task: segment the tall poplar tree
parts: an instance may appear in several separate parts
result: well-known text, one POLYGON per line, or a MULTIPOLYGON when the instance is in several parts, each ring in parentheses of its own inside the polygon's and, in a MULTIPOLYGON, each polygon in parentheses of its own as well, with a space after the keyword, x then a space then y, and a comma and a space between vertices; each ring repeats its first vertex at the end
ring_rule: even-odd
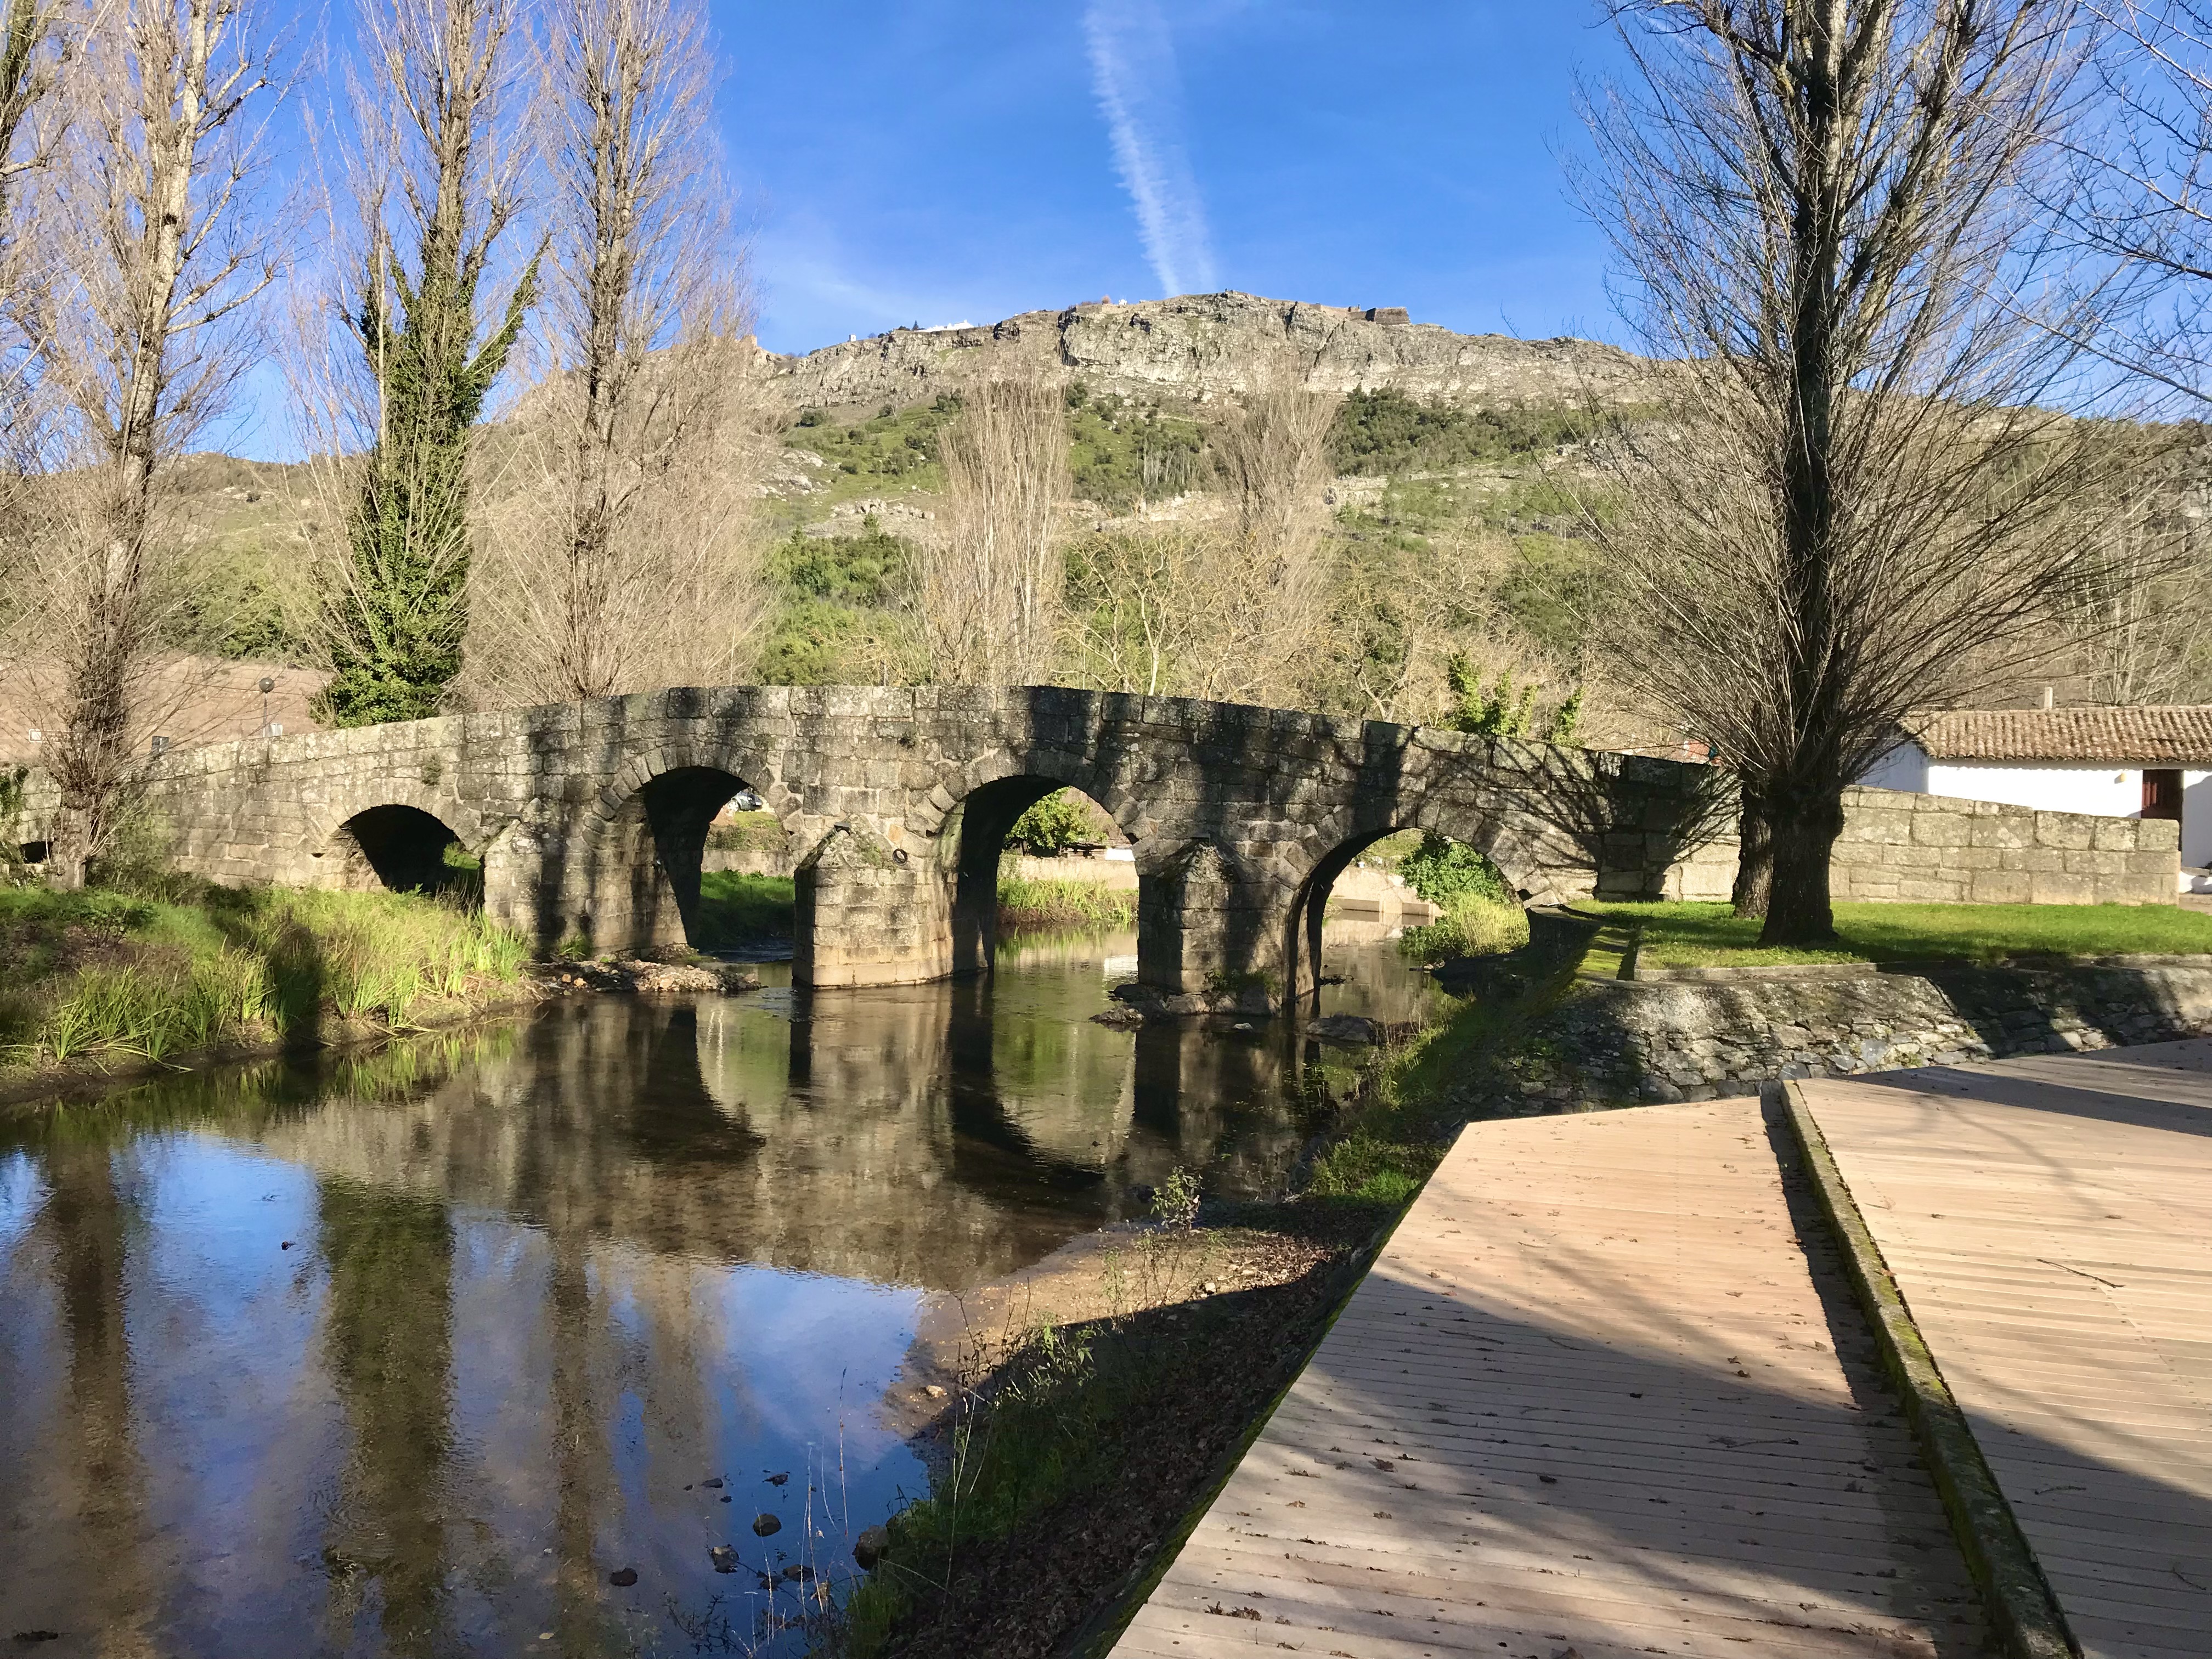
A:
POLYGON ((486 331, 482 294, 495 247, 521 208, 513 149, 502 147, 496 125, 517 14, 514 0, 385 0, 364 18, 364 46, 381 76, 361 106, 372 155, 362 212, 369 236, 361 288, 346 317, 374 386, 375 430, 346 520, 346 552, 329 603, 333 678, 324 696, 328 717, 344 726, 422 718, 440 713, 462 659, 470 553, 469 456, 472 428, 519 337, 535 289, 536 260, 530 263, 486 331))

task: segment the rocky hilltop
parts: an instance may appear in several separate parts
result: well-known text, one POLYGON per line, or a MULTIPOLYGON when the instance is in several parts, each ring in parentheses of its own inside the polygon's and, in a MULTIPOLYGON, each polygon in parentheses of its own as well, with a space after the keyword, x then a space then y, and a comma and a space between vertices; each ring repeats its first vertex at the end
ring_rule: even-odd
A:
POLYGON ((1416 396, 1486 406, 1636 401, 1650 370, 1648 362, 1609 346, 1570 338, 1532 342, 1497 335, 1471 336, 1410 320, 1402 308, 1348 308, 1277 300, 1233 292, 1118 304, 1100 300, 1058 311, 1033 311, 986 326, 896 331, 826 347, 802 356, 767 356, 771 379, 794 408, 911 404, 983 376, 1031 368, 1081 378, 1094 392, 1197 399, 1286 381, 1330 392, 1389 387, 1416 396))

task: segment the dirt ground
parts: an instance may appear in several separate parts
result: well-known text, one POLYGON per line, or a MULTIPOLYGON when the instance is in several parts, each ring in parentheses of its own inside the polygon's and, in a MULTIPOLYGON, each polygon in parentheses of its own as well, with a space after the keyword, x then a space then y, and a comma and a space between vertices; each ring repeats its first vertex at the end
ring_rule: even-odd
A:
POLYGON ((1079 1239, 1022 1273, 930 1306, 885 1410, 940 1471, 958 1414, 984 1410, 1008 1363, 1019 1364, 1024 1336, 1047 1323, 1141 1361, 1147 1388, 1109 1425, 1109 1476, 1024 1518, 1011 1536, 961 1544, 882 1654, 905 1659, 1036 1659, 1102 1649, 1135 1591, 1180 1543, 1185 1522, 1199 1510, 1318 1341, 1373 1244, 1383 1214, 1372 1206, 1309 1201, 1247 1208, 1191 1232, 1124 1225, 1079 1239))

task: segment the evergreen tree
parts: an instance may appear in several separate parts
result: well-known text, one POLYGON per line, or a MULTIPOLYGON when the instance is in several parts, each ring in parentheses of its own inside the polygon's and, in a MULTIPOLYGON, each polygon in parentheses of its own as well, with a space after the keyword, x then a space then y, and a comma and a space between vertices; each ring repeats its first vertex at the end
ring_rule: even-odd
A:
POLYGON ((476 340, 476 296, 482 261, 464 260, 457 238, 442 247, 426 238, 422 277, 411 284, 398 260, 386 255, 384 272, 371 274, 355 325, 381 392, 382 425, 348 530, 352 583, 325 701, 333 722, 344 726, 425 718, 441 713, 446 689, 459 673, 467 619, 466 587, 470 554, 467 464, 471 430, 520 333, 535 283, 527 276, 510 298, 499 328, 479 345, 476 340))
POLYGON ((522 207, 517 172, 498 112, 508 46, 518 25, 518 0, 379 0, 364 9, 364 56, 385 66, 392 111, 361 107, 358 124, 374 155, 362 176, 376 182, 361 208, 370 236, 360 291, 346 316, 374 393, 376 423, 356 493, 345 507, 345 550, 326 600, 334 676, 322 696, 322 715, 340 726, 423 718, 440 713, 462 661, 471 548, 468 466, 471 430, 517 340, 534 295, 538 260, 532 259, 489 332, 480 328, 479 295, 495 244, 522 207), (396 182, 400 225, 416 243, 411 274, 392 234, 390 193, 396 182))

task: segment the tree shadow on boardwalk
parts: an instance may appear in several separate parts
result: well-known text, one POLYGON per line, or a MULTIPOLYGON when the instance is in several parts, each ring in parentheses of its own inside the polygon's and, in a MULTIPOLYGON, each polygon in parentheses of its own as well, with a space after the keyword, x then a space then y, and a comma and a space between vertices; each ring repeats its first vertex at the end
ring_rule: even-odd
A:
MULTIPOLYGON (((1614 1174, 1472 1190, 1431 1186, 1424 1224, 1407 1224, 1131 1630, 1120 1652, 1205 1658, 1275 1644, 1357 1656, 1446 1649, 1551 1659, 1570 1640, 1584 1659, 1712 1652, 1963 1656, 1983 1650, 1982 1609, 1791 1148, 1768 1115, 1766 1138, 1741 1142, 1741 1159, 1773 1158, 1784 1172, 1787 1216, 1736 1219, 1714 1200, 1693 1231, 1606 1189, 1614 1174), (1780 1297, 1800 1243, 1815 1297, 1780 1297), (1479 1260, 1449 1237, 1460 1218, 1489 1237, 1479 1260), (1604 1212, 1584 1225, 1545 1218, 1594 1202, 1604 1212), (1703 1276, 1707 1286, 1686 1302, 1678 1285, 1703 1276)), ((2118 1502, 2171 1514, 2202 1513, 2202 1503, 2166 1480, 2114 1471, 2118 1502)))

